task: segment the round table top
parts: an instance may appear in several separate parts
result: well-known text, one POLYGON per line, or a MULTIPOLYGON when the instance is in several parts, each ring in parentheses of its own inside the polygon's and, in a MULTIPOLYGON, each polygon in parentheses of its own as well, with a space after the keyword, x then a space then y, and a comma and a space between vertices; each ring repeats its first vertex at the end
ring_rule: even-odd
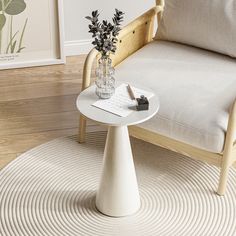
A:
MULTIPOLYGON (((159 108, 159 100, 157 96, 155 95, 151 98, 149 100, 149 110, 142 111, 138 111, 134 110, 132 113, 125 117, 121 117, 119 116, 95 107, 91 105, 100 99, 98 97, 95 93, 95 85, 92 85, 80 93, 80 94, 77 99, 76 104, 78 109, 82 115, 91 120, 96 122, 110 126, 124 126, 135 125, 141 123, 150 119, 151 118, 158 112, 159 108)), ((150 89, 141 87, 137 85, 134 86, 143 90, 149 91, 153 93, 150 89)), ((116 87, 120 85, 120 83, 117 83, 116 87)))

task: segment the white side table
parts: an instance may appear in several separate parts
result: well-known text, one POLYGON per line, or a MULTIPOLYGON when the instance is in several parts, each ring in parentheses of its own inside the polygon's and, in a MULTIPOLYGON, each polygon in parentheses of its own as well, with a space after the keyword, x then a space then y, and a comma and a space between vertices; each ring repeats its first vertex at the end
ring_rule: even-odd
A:
POLYGON ((105 125, 109 126, 104 154, 103 165, 103 169, 99 188, 96 197, 96 206, 99 211, 106 215, 116 217, 120 217, 130 215, 136 212, 140 206, 140 200, 132 153, 128 130, 127 126, 138 124, 148 120, 156 114, 159 108, 159 99, 155 96, 149 100, 149 110, 145 111, 133 111, 128 117, 120 117, 92 106, 93 103, 98 100, 98 98, 95 93, 95 86, 93 85, 82 92, 77 99, 77 107, 81 114, 89 119, 105 125))

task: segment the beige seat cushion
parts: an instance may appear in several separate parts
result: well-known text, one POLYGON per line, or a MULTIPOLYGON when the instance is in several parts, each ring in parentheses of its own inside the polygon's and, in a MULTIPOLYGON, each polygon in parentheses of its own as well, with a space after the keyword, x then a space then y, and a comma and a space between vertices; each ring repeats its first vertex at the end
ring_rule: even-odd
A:
POLYGON ((232 56, 232 57, 236 57, 236 0, 165 0, 165 6, 164 13, 157 32, 157 39, 173 41, 182 43, 207 49, 232 56))
POLYGON ((175 43, 163 41, 154 41, 144 47, 128 58, 116 67, 116 79, 119 81, 127 81, 147 86, 153 89, 160 99, 160 109, 157 115, 150 120, 140 125, 147 129, 169 137, 209 151, 220 153, 223 149, 228 120, 230 106, 236 97, 236 63, 235 59, 219 54, 196 48, 175 43))

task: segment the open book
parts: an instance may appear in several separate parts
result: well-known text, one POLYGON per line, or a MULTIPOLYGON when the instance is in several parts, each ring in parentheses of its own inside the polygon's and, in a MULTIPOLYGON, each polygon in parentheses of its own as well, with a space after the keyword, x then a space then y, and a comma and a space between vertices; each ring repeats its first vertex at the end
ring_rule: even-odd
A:
MULTIPOLYGON (((123 84, 116 88, 115 93, 110 99, 100 99, 91 105, 93 106, 106 111, 112 113, 121 117, 125 117, 132 113, 134 110, 134 108, 137 104, 136 100, 132 100, 129 94, 128 89, 128 84, 123 83, 123 84)), ((138 98, 142 95, 143 95, 149 99, 154 96, 154 94, 150 92, 131 86, 133 92, 136 98, 138 98)))

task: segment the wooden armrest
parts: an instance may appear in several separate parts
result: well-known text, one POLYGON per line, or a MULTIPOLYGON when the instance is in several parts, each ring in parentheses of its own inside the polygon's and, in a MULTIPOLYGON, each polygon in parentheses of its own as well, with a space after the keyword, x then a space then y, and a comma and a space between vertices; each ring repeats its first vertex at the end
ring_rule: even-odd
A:
MULTIPOLYGON (((235 138, 236 128, 236 100, 235 100, 232 106, 230 114, 229 121, 228 129, 231 129, 232 131, 232 138, 233 142, 235 141, 234 138, 235 138)), ((228 130, 227 131, 228 133, 228 130)))
POLYGON ((87 56, 84 64, 83 71, 83 75, 82 88, 82 92, 85 89, 90 86, 91 80, 91 74, 94 61, 96 59, 99 54, 99 53, 95 48, 91 50, 87 56))
POLYGON ((232 136, 233 141, 233 145, 236 150, 236 139, 235 141, 236 135, 235 137, 236 131, 236 101, 235 99, 231 112, 231 119, 233 120, 232 123, 233 123, 231 129, 232 127, 232 135, 233 137, 232 136))
MULTIPOLYGON (((151 41, 153 36, 154 21, 156 14, 163 12, 163 4, 158 6, 154 7, 139 17, 123 28, 120 32, 117 45, 117 50, 115 54, 111 56, 114 66, 118 65, 122 61, 126 58, 151 41)), ((88 55, 85 62, 84 66, 83 75, 82 90, 83 90, 90 86, 91 80, 91 73, 94 60, 98 57, 99 53, 93 48, 88 55)))
POLYGON ((236 148, 235 138, 236 128, 236 100, 235 100, 231 108, 229 118, 227 130, 226 137, 225 146, 224 150, 230 149, 231 150, 232 148, 236 148))

